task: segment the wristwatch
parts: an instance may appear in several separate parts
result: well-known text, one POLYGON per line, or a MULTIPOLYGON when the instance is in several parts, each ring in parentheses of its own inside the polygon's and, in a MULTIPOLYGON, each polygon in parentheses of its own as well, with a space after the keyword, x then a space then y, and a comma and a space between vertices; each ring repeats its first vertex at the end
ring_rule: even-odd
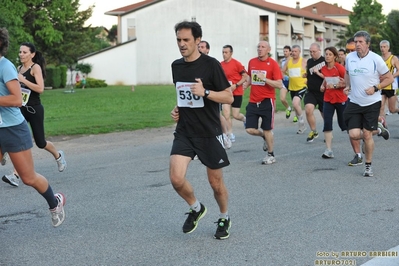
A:
POLYGON ((379 91, 378 87, 374 85, 373 88, 374 86, 374 90, 375 92, 379 91))
POLYGON ((209 96, 210 92, 210 90, 206 89, 205 88, 204 94, 204 98, 207 98, 209 96))

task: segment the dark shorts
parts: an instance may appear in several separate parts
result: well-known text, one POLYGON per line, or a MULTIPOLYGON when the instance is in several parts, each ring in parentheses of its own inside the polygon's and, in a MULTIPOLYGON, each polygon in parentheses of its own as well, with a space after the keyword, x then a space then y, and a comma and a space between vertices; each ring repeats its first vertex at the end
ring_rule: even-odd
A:
POLYGON ((395 90, 381 90, 381 95, 385 95, 387 98, 391 98, 391 97, 395 96, 395 90))
POLYGON ((298 91, 290 91, 291 99, 291 100, 295 97, 300 97, 298 98, 303 99, 304 96, 306 92, 307 88, 306 87, 298 91))
POLYGON ((0 128, 0 147, 3 154, 6 152, 11 152, 11 153, 23 151, 30 149, 33 147, 32 137, 26 121, 25 119, 21 124, 14 126, 4 128, 0 128))
POLYGON ((323 107, 324 123, 323 132, 330 131, 334 130, 333 129, 333 119, 334 113, 336 110, 338 124, 342 131, 346 131, 347 129, 343 115, 344 111, 346 108, 347 102, 339 103, 335 103, 333 104, 329 102, 324 102, 323 107))
POLYGON ((234 108, 241 108, 243 97, 244 96, 238 95, 237 96, 233 96, 234 98, 234 100, 233 103, 230 105, 234 108))
POLYGON ((259 118, 261 118, 262 122, 260 127, 264 130, 272 130, 274 126, 274 122, 275 104, 274 99, 266 98, 262 102, 258 103, 249 103, 246 107, 246 128, 253 128, 258 129, 259 125, 259 118))
POLYGON ((348 130, 357 128, 364 129, 371 131, 375 131, 378 127, 378 119, 381 106, 381 101, 380 101, 368 106, 360 106, 356 104, 349 101, 344 111, 344 119, 348 130))
POLYGON ((180 155, 190 157, 192 160, 197 154, 200 161, 206 166, 211 169, 219 169, 229 165, 230 164, 225 150, 222 145, 223 141, 222 135, 213 137, 195 138, 187 137, 181 134, 174 132, 174 139, 170 155, 180 155))
POLYGON ((308 90, 305 95, 304 98, 304 104, 313 104, 316 108, 316 104, 317 105, 320 112, 323 112, 323 106, 324 102, 323 97, 324 99, 324 94, 320 92, 310 91, 308 90))
POLYGON ((289 80, 283 80, 283 84, 285 88, 288 88, 289 86, 289 80))

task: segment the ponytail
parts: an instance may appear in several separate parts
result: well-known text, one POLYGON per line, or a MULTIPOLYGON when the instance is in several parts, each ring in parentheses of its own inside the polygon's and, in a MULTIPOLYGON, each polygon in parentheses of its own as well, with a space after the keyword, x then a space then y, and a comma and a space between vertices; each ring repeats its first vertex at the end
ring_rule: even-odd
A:
POLYGON ((28 47, 31 53, 35 53, 35 55, 32 59, 33 62, 37 64, 41 67, 43 79, 47 78, 46 77, 46 62, 41 52, 36 50, 36 48, 32 43, 28 42, 25 42, 20 45, 28 47))

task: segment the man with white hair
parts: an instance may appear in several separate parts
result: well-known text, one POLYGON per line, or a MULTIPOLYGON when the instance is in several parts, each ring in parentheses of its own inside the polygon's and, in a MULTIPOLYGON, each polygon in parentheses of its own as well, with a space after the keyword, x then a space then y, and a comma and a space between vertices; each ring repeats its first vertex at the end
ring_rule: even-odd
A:
POLYGON ((383 88, 382 87, 381 93, 382 97, 381 101, 381 105, 379 121, 386 127, 385 107, 387 101, 388 107, 389 112, 394 113, 399 113, 399 108, 397 108, 397 101, 396 90, 398 87, 396 76, 397 78, 399 75, 399 61, 397 57, 390 52, 390 42, 386 40, 380 41, 380 46, 381 56, 385 62, 389 70, 392 74, 394 78, 394 82, 383 88))
POLYGON ((369 49, 371 38, 369 33, 365 31, 358 31, 354 36, 356 53, 350 53, 346 58, 346 73, 345 77, 346 85, 344 92, 349 95, 349 101, 344 112, 344 117, 348 130, 350 139, 360 140, 364 139, 365 169, 363 176, 368 177, 373 177, 373 172, 371 166, 374 144, 373 135, 377 134, 385 139, 389 139, 389 132, 378 120, 379 113, 381 106, 381 94, 380 90, 393 82, 393 78, 392 74, 381 57, 369 49))

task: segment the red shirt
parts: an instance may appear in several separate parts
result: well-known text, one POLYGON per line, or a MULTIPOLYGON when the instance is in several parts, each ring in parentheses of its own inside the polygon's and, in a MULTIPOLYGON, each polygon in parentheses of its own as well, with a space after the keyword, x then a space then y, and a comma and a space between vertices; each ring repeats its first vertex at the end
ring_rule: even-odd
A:
POLYGON ((282 80, 282 74, 279 66, 277 62, 273 59, 269 57, 264 61, 262 61, 257 57, 250 60, 248 64, 248 73, 251 79, 251 89, 249 102, 255 103, 260 102, 267 98, 275 99, 275 88, 265 83, 264 78, 274 80, 282 80))
MULTIPOLYGON (((228 62, 222 61, 221 64, 222 67, 228 80, 231 84, 235 84, 241 80, 243 71, 244 72, 246 72, 244 66, 238 61, 233 58, 228 62)), ((240 96, 244 95, 243 94, 243 89, 242 85, 240 86, 239 86, 233 91, 233 95, 240 96)))
MULTIPOLYGON (((343 93, 344 87, 340 88, 334 89, 325 89, 324 96, 324 101, 332 104, 337 103, 342 103, 347 101, 347 97, 348 96, 343 93)), ((320 71, 324 76, 325 77, 337 77, 344 78, 345 74, 345 67, 340 64, 337 61, 332 69, 328 69, 327 65, 323 66, 320 70, 320 71)), ((324 86, 326 86, 325 82, 324 81, 324 86)))

